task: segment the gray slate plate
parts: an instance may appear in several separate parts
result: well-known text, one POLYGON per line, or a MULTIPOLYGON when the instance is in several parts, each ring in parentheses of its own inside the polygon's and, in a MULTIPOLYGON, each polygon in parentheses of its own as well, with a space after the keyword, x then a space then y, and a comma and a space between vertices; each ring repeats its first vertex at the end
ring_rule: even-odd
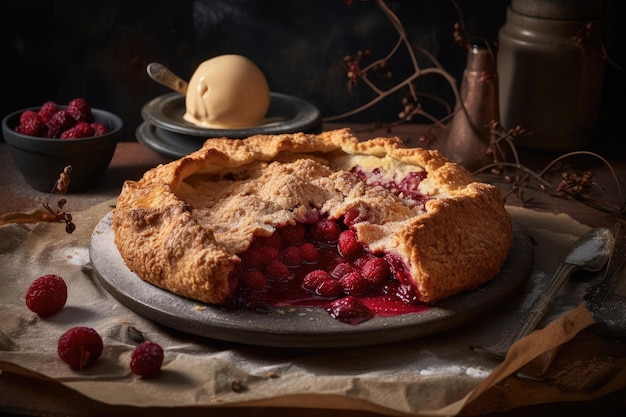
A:
POLYGON ((435 334, 472 321, 506 301, 530 276, 534 261, 534 254, 531 242, 520 227, 515 226, 513 244, 509 255, 500 273, 489 282, 472 291, 454 296, 440 302, 425 312, 407 314, 394 317, 377 317, 357 325, 350 325, 333 319, 324 309, 304 307, 274 307, 267 315, 245 310, 232 311, 205 304, 179 296, 145 282, 127 268, 115 244, 111 223, 112 213, 108 213, 99 223, 91 235, 90 256, 98 280, 113 297, 138 314, 155 322, 177 330, 203 337, 252 345, 291 348, 331 348, 365 346, 400 341, 435 334))
POLYGON ((270 105, 264 123, 260 125, 241 129, 220 129, 204 128, 186 121, 183 117, 186 109, 184 96, 175 92, 158 96, 142 107, 142 116, 145 121, 162 129, 183 135, 197 137, 201 140, 214 137, 243 138, 258 134, 273 134, 305 132, 318 128, 321 124, 321 115, 318 109, 310 103, 299 98, 284 94, 272 92, 270 94, 270 105))

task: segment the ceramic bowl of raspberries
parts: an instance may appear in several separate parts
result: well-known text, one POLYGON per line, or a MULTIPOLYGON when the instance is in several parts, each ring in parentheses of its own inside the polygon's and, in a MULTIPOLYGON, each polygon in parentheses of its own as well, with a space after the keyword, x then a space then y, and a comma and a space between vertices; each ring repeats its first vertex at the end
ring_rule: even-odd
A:
POLYGON ((2 121, 2 130, 4 139, 8 144, 13 158, 24 179, 32 188, 44 192, 52 192, 58 179, 67 166, 71 166, 70 181, 67 192, 81 191, 95 184, 109 165, 114 153, 117 143, 122 138, 123 122, 120 117, 108 111, 92 108, 84 98, 74 98, 66 104, 61 104, 51 101, 45 102, 42 106, 23 109, 5 116, 2 121))

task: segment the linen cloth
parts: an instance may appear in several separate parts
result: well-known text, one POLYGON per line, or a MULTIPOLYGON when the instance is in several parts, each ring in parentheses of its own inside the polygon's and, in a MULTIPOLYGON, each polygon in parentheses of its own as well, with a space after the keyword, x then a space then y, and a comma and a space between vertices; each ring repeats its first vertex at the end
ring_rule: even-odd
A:
MULTIPOLYGON (((602 279, 600 274, 566 283, 544 323, 552 324, 520 341, 512 348, 506 361, 500 365, 471 351, 471 344, 492 345, 513 333, 557 266, 577 238, 590 228, 566 216, 508 207, 514 221, 521 225, 535 244, 535 266, 529 279, 507 303, 469 324, 435 335, 397 343, 357 348, 309 350, 250 346, 200 338, 158 325, 123 306, 97 282, 89 257, 90 238, 95 226, 114 207, 115 199, 73 214, 76 232, 66 235, 63 224, 7 225, 0 227, 0 369, 50 378, 100 402, 141 406, 193 406, 221 407, 231 405, 303 407, 365 410, 390 415, 456 415, 482 393, 544 352, 558 352, 558 347, 594 323, 580 303, 586 288, 602 279), (73 371, 57 357, 58 337, 72 326, 92 326, 102 336, 105 346, 103 354, 93 366, 81 372, 73 371), (25 307, 24 296, 31 281, 50 272, 62 276, 68 284, 68 302, 61 312, 46 318, 40 318, 25 307), (129 367, 131 351, 144 337, 164 347, 165 358, 161 374, 152 380, 133 375, 129 367)), ((553 384, 510 402, 510 406, 553 401, 593 398, 626 386, 626 374, 623 365, 611 373, 612 377, 593 390, 555 389, 553 384)), ((624 358, 596 358, 611 367, 624 358)), ((552 357, 542 367, 542 372, 549 368, 552 357)), ((559 370, 562 378, 567 372, 559 370)))

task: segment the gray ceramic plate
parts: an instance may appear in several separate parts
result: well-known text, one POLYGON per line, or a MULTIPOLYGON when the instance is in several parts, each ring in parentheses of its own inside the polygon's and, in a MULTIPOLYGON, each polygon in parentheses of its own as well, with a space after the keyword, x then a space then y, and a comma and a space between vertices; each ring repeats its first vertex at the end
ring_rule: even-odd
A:
POLYGON ((138 141, 156 152, 175 158, 179 158, 187 155, 201 148, 204 141, 198 137, 194 136, 189 136, 169 131, 160 128, 147 122, 142 122, 136 131, 136 137, 138 141))
POLYGON ((162 129, 183 135, 199 137, 203 139, 214 137, 243 138, 258 134, 273 134, 303 132, 309 131, 320 126, 321 122, 321 114, 315 106, 301 99, 291 96, 274 92, 270 93, 270 105, 264 123, 253 127, 241 129, 215 129, 203 128, 184 120, 183 116, 185 112, 185 99, 183 95, 174 92, 159 96, 147 103, 142 109, 142 116, 144 120, 162 129))
POLYGON ((226 341, 254 345, 294 348, 330 348, 364 346, 405 340, 438 333, 471 321, 500 305, 531 275, 534 261, 534 253, 530 241, 523 231, 516 225, 510 254, 501 271, 494 279, 473 291, 448 298, 426 311, 393 317, 377 317, 357 325, 349 325, 331 318, 323 308, 296 307, 275 307, 267 315, 245 310, 226 310, 181 297, 142 281, 127 268, 115 244, 110 212, 97 225, 91 237, 90 256, 99 281, 113 297, 141 316, 168 327, 199 336, 226 341))

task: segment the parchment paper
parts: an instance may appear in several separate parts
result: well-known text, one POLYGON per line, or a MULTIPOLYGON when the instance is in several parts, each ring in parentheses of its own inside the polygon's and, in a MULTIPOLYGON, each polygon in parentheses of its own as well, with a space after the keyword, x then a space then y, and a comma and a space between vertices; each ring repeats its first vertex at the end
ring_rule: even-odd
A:
MULTIPOLYGON (((2 267, 0 297, 0 369, 50 378, 96 400, 107 403, 141 406, 203 406, 254 405, 365 410, 391 415, 456 415, 482 393, 544 352, 551 352, 593 323, 581 303, 585 289, 600 279, 600 274, 566 283, 554 307, 544 322, 553 324, 518 342, 502 365, 470 351, 471 344, 494 345, 510 336, 574 241, 589 228, 564 215, 556 215, 509 207, 511 214, 536 243, 536 264, 531 277, 519 292, 501 308, 473 323, 441 334, 394 344, 352 349, 314 350, 291 350, 240 345, 195 337, 156 325, 124 307, 106 292, 95 280, 88 254, 89 240, 94 227, 115 204, 113 200, 73 214, 77 230, 71 235, 66 234, 62 224, 8 225, 0 227, 0 263, 2 267), (94 366, 81 372, 73 371, 57 357, 57 339, 67 329, 77 325, 93 327, 102 336, 105 346, 103 355, 94 366), (61 312, 44 319, 29 311, 24 304, 24 295, 31 281, 48 272, 60 275, 68 282, 69 294, 67 305, 61 312), (162 373, 155 379, 142 379, 129 371, 130 355, 135 345, 144 338, 160 344, 166 350, 162 373)), ((532 395, 518 400, 520 405, 542 402, 593 398, 626 386, 626 373, 622 366, 596 389, 581 391, 544 389, 545 395, 532 395)), ((605 358, 600 351, 597 360, 619 364, 619 358, 605 358)), ((561 376, 578 371, 574 367, 568 371, 559 370, 561 376)), ((541 367, 545 371, 553 357, 541 367)))

